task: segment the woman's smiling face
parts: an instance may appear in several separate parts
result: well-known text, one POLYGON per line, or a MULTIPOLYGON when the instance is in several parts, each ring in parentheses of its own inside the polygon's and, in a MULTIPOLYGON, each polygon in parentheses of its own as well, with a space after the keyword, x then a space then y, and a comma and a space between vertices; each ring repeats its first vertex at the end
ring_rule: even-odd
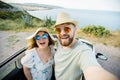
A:
POLYGON ((47 47, 49 42, 48 35, 47 33, 43 32, 38 32, 36 36, 35 37, 36 42, 39 48, 43 48, 47 47))

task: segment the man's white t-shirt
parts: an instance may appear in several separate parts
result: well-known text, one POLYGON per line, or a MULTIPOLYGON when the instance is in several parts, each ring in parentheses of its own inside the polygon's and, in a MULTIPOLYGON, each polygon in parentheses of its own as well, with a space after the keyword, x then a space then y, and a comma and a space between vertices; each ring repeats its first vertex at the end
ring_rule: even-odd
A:
POLYGON ((63 49, 62 46, 58 46, 57 51, 55 54, 54 58, 55 60, 55 74, 56 80, 80 80, 82 75, 82 71, 87 68, 91 66, 100 66, 97 61, 95 57, 95 53, 92 51, 91 47, 90 47, 84 43, 82 43, 79 39, 76 44, 72 47, 66 50, 63 49))

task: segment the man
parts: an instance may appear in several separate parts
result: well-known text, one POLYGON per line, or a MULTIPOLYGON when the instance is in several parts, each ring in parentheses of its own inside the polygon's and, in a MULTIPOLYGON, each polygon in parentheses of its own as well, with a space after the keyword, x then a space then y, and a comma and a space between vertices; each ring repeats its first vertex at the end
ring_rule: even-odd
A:
POLYGON ((95 57, 95 53, 93 53, 92 49, 85 44, 75 38, 75 32, 77 28, 76 29, 77 23, 77 21, 72 20, 69 14, 65 13, 60 13, 57 17, 56 23, 54 27, 58 37, 58 39, 61 45, 58 46, 57 51, 55 55, 55 72, 56 80, 81 80, 82 76, 83 73, 86 80, 117 80, 117 78, 113 75, 102 68, 97 61, 95 57))

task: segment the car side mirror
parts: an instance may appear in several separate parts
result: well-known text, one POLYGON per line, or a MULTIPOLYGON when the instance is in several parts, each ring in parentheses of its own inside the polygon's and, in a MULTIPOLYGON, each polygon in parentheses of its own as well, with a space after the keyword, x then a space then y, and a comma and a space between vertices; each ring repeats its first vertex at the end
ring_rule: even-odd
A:
POLYGON ((108 59, 105 55, 101 53, 97 53, 96 56, 97 59, 100 59, 106 61, 108 59))

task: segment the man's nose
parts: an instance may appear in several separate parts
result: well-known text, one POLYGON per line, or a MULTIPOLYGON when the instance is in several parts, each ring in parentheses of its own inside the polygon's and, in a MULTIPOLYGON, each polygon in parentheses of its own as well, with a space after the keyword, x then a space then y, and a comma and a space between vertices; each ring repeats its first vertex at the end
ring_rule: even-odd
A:
POLYGON ((61 31, 60 35, 61 33, 62 35, 65 34, 64 28, 62 28, 61 31))

